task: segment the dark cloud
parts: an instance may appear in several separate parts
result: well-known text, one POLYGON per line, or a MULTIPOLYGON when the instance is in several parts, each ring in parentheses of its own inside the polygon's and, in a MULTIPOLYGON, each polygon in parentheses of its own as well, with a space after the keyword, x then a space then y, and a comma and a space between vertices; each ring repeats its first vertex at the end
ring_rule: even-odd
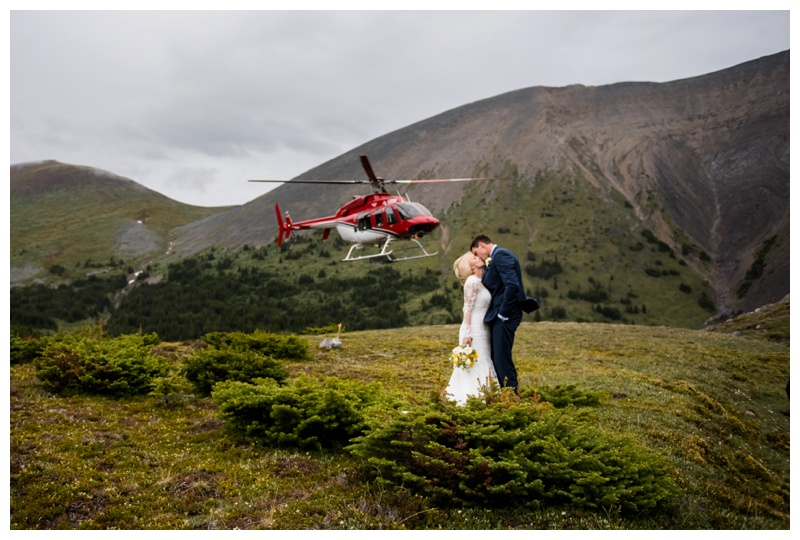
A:
POLYGON ((789 11, 520 11, 254 11, 125 11, 11 11, 11 162, 50 159, 95 166, 133 179, 172 198, 195 204, 240 204, 264 193, 265 186, 246 183, 252 177, 291 178, 368 140, 464 104, 528 86, 600 85, 630 80, 663 82, 711 72, 789 48, 789 11))

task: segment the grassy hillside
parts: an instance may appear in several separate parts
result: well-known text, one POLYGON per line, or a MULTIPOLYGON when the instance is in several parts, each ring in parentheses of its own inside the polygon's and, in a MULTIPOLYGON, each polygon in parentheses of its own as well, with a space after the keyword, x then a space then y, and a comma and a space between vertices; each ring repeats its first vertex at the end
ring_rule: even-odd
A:
MULTIPOLYGON (((681 492, 671 513, 639 519, 619 516, 612 508, 598 513, 570 507, 533 510, 491 510, 435 506, 425 499, 368 483, 356 473, 358 463, 345 452, 310 452, 252 446, 229 432, 210 399, 187 395, 171 408, 155 396, 113 399, 81 396, 59 397, 45 392, 36 378, 34 364, 11 365, 11 527, 15 529, 83 528, 170 529, 623 529, 789 529, 789 435, 788 400, 784 389, 789 377, 789 347, 762 334, 736 335, 720 329, 714 332, 672 328, 595 324, 527 322, 518 331, 515 352, 523 394, 573 388, 602 395, 599 404, 588 409, 592 423, 604 432, 625 435, 668 459, 681 492)), ((342 333, 343 350, 319 349, 320 335, 308 335, 310 360, 285 362, 292 379, 304 374, 379 383, 385 390, 403 395, 411 408, 430 401, 446 386, 450 371, 446 357, 458 333, 455 324, 386 330, 342 333)), ((162 343, 157 350, 177 365, 195 343, 162 343)), ((779 323, 788 337, 788 319, 779 323)))
POLYGON ((541 300, 543 320, 569 320, 581 322, 625 322, 699 328, 714 311, 712 291, 701 275, 692 268, 704 265, 699 248, 687 245, 684 253, 676 253, 644 226, 617 192, 605 193, 582 179, 565 174, 541 174, 532 181, 519 179, 515 165, 509 164, 501 176, 512 177, 511 181, 469 187, 463 200, 449 209, 446 215, 447 244, 450 249, 449 257, 440 263, 441 272, 449 271, 448 264, 467 248, 475 234, 486 233, 496 243, 515 251, 523 266, 526 289, 541 300))
POLYGON ((17 166, 12 169, 10 206, 12 283, 36 278, 49 282, 63 282, 111 271, 121 264, 138 270, 140 265, 163 255, 168 251, 170 231, 179 226, 219 212, 221 208, 201 208, 179 203, 131 181, 100 170, 48 161, 43 163, 17 166))

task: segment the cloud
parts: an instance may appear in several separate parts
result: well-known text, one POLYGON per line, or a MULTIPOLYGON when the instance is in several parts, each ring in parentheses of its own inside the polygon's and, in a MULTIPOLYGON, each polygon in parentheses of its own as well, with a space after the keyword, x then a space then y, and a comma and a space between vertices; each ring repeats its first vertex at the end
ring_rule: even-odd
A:
POLYGON ((166 185, 170 185, 182 190, 198 191, 204 193, 209 185, 212 185, 218 178, 219 170, 213 168, 199 167, 179 167, 172 172, 165 180, 166 185))
POLYGON ((789 48, 789 11, 596 11, 11 11, 11 162, 51 159, 98 167, 130 178, 177 200, 200 205, 242 204, 263 193, 268 186, 247 184, 248 177, 292 178, 368 140, 464 104, 530 86, 600 85, 632 80, 661 82, 704 74, 789 48))

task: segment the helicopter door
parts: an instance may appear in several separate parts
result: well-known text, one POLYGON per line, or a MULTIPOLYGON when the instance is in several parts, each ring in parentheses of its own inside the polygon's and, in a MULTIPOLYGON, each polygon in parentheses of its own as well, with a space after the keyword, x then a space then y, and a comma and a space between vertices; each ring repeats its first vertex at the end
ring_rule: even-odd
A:
POLYGON ((377 210, 374 212, 375 220, 375 228, 382 228, 384 224, 384 216, 382 208, 381 210, 377 210))
POLYGON ((388 225, 391 225, 396 223, 399 221, 396 213, 394 207, 387 207, 385 211, 386 213, 386 220, 388 225))
POLYGON ((363 230, 372 229, 371 218, 371 213, 365 213, 358 216, 358 229, 363 230))

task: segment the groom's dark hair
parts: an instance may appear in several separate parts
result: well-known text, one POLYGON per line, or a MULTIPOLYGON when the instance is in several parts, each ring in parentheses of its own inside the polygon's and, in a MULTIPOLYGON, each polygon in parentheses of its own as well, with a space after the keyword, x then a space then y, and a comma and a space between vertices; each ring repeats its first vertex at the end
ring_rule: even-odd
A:
POLYGON ((471 250, 475 249, 478 245, 480 243, 491 244, 492 242, 487 235, 477 235, 471 244, 470 249, 471 250))

